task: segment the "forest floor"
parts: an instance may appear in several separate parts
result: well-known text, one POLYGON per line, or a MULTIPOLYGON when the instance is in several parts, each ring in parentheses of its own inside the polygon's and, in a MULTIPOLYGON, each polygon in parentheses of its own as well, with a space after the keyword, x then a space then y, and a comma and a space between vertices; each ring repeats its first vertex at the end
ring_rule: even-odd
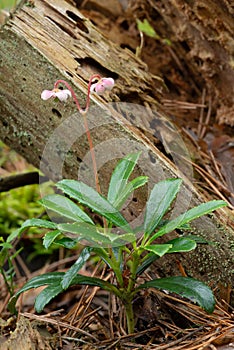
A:
MULTIPOLYGON (((181 349, 192 350, 223 350, 234 349, 234 310, 230 303, 230 296, 233 291, 229 286, 223 287, 223 299, 217 301, 214 313, 210 315, 198 307, 177 296, 158 291, 150 290, 139 295, 134 304, 136 317, 135 334, 126 335, 126 326, 123 315, 123 309, 114 298, 109 299, 107 294, 99 289, 75 286, 54 299, 45 309, 42 315, 36 314, 33 306, 35 298, 41 290, 31 290, 25 293, 17 305, 19 312, 17 317, 10 315, 6 307, 10 296, 4 280, 0 275, 0 350, 11 349, 62 349, 66 350, 79 349, 138 349, 177 350, 181 349)), ((136 18, 147 18, 147 13, 136 6, 126 12, 114 0, 110 0, 107 6, 94 1, 81 1, 79 9, 110 39, 122 47, 138 53, 139 57, 144 61, 151 73, 161 77, 165 82, 168 88, 162 100, 165 112, 190 141, 190 151, 194 154, 193 165, 197 173, 197 181, 201 188, 215 198, 226 200, 233 211, 234 205, 234 186, 233 182, 234 152, 233 126, 218 124, 216 120, 216 105, 200 82, 200 76, 191 83, 186 67, 173 49, 173 43, 163 32, 162 25, 156 39, 145 35, 141 38, 136 23, 136 18)), ((35 248, 32 248, 30 239, 26 234, 21 241, 25 253, 14 262, 16 270, 14 283, 16 290, 32 277, 47 272, 66 270, 79 256, 78 250, 72 255, 66 255, 63 249, 56 250, 47 256, 38 254, 42 246, 37 246, 38 241, 33 242, 35 248), (24 256, 34 253, 30 263, 24 256)), ((9 149, 2 146, 0 176, 8 176, 12 173, 24 171, 29 165, 20 157, 15 154, 13 160, 9 149)), ((85 274, 99 276, 105 272, 101 266, 90 263, 81 271, 85 274)), ((37 233, 37 237, 40 241, 42 234, 37 233)))

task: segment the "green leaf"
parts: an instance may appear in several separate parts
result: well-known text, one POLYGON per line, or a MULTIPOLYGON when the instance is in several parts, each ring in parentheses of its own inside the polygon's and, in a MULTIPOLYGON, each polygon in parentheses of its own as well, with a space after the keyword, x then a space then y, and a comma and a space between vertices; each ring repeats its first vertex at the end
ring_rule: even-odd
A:
POLYGON ((92 188, 85 184, 81 182, 73 180, 63 180, 58 182, 56 186, 71 197, 75 199, 81 203, 87 206, 94 211, 108 219, 111 222, 117 226, 122 228, 127 231, 132 231, 127 221, 121 214, 112 204, 96 191, 92 188))
POLYGON ((131 242, 136 241, 136 236, 132 233, 125 233, 127 234, 122 234, 114 235, 117 237, 113 237, 112 240, 112 247, 117 246, 125 245, 129 243, 133 243, 131 242))
POLYGON ((138 266, 136 274, 139 275, 141 275, 152 263, 158 259, 159 259, 159 255, 158 257, 157 255, 153 253, 148 253, 150 254, 147 254, 142 264, 138 266))
POLYGON ((145 246, 144 249, 145 249, 152 252, 157 255, 161 257, 167 253, 173 246, 172 244, 157 244, 153 245, 145 246))
POLYGON ((51 272, 53 273, 49 273, 37 276, 28 281, 10 300, 8 304, 8 308, 10 312, 15 313, 16 312, 15 308, 15 304, 20 294, 24 292, 33 288, 37 288, 46 285, 56 284, 61 282, 62 276, 65 274, 62 272, 51 272))
POLYGON ((64 247, 64 248, 69 249, 74 249, 77 245, 77 244, 79 241, 79 239, 72 239, 68 237, 64 237, 58 240, 56 240, 55 244, 57 244, 64 247))
POLYGON ((51 273, 46 273, 35 277, 28 281, 16 294, 17 295, 28 290, 33 288, 37 288, 44 285, 48 285, 59 282, 59 284, 64 274, 64 272, 49 272, 51 273))
POLYGON ((22 231, 19 227, 19 229, 14 230, 7 238, 6 242, 10 243, 11 242, 21 234, 23 230, 22 231))
POLYGON ((119 194, 115 202, 114 201, 114 206, 118 209, 120 209, 125 202, 126 200, 133 191, 138 188, 146 184, 148 180, 148 177, 146 176, 139 176, 127 184, 119 194))
MULTIPOLYGON (((189 251, 195 249, 196 245, 196 243, 206 243, 208 242, 198 236, 192 235, 191 235, 183 237, 179 237, 173 240, 168 241, 167 244, 173 244, 173 247, 169 249, 166 253, 180 252, 184 252, 189 251)), ((138 266, 137 271, 137 275, 141 275, 145 270, 159 258, 160 257, 152 253, 150 253, 146 255, 142 264, 138 266)), ((147 246, 144 248, 147 249, 147 246)))
MULTIPOLYGON (((37 296, 35 305, 37 312, 42 311, 45 305, 54 297, 63 291, 62 284, 62 280, 64 277, 65 273, 61 272, 53 272, 49 273, 35 277, 29 281, 11 298, 7 308, 13 313, 16 313, 15 306, 16 302, 20 294, 30 289, 47 285, 50 286, 46 288, 37 296)), ((74 285, 78 284, 85 285, 97 286, 110 292, 116 293, 114 294, 120 297, 120 293, 118 288, 106 281, 93 277, 84 276, 77 274, 73 279, 70 285, 74 285)))
POLYGON ((83 249, 79 257, 76 261, 71 267, 65 274, 62 280, 62 285, 63 289, 67 289, 70 285, 72 281, 77 274, 77 273, 82 267, 89 258, 91 253, 92 249, 91 247, 87 247, 83 249))
POLYGON ((29 219, 24 222, 20 228, 13 232, 12 233, 7 239, 7 242, 10 242, 17 237, 25 230, 28 228, 33 227, 39 227, 51 229, 53 230, 57 228, 57 227, 56 223, 50 221, 39 219, 29 219))
POLYGON ((11 249, 14 247, 10 244, 11 243, 6 242, 4 242, 0 244, 0 248, 1 247, 4 249, 8 249, 6 250, 11 249))
POLYGON ((216 242, 210 241, 209 241, 200 236, 195 235, 191 234, 188 234, 187 236, 187 234, 184 236, 183 237, 193 240, 198 244, 207 244, 214 245, 215 243, 216 242))
POLYGON ((202 282, 192 278, 177 276, 179 277, 171 277, 152 280, 140 285, 137 289, 151 288, 155 288, 169 291, 180 295, 187 298, 192 301, 196 303, 208 312, 211 313, 213 312, 215 304, 214 296, 210 288, 202 282))
POLYGON ((150 24, 147 19, 144 19, 143 22, 138 19, 137 20, 137 24, 138 30, 144 33, 149 36, 154 38, 158 38, 158 36, 155 31, 153 27, 150 24))
POLYGON ((55 230, 47 232, 43 238, 43 244, 46 249, 48 249, 50 246, 54 241, 61 233, 62 232, 58 230, 55 230))
POLYGON ((69 199, 64 196, 62 196, 57 194, 53 194, 47 196, 40 200, 43 206, 62 216, 72 220, 75 221, 79 221, 77 222, 83 221, 91 223, 93 223, 92 219, 77 205, 69 199))
POLYGON ((39 227, 51 229, 56 229, 57 227, 56 223, 47 220, 37 219, 28 219, 30 220, 26 220, 21 227, 21 229, 23 229, 31 227, 39 227))
POLYGON ((167 253, 185 252, 188 252, 195 249, 197 245, 195 241, 186 237, 179 237, 177 238, 176 238, 167 242, 167 244, 171 244, 172 246, 173 247, 169 249, 167 253))
POLYGON ((170 221, 165 225, 161 227, 157 233, 151 237, 148 243, 150 243, 159 237, 174 230, 174 229, 179 228, 185 224, 193 220, 209 213, 222 207, 227 205, 227 203, 221 200, 215 200, 213 201, 207 202, 193 208, 182 214, 176 218, 170 221))
POLYGON ((112 261, 110 257, 109 256, 109 255, 105 249, 101 248, 94 247, 93 250, 93 252, 97 254, 105 263, 111 270, 112 268, 112 261))
MULTIPOLYGON (((37 297, 35 301, 35 308, 38 313, 40 313, 49 302, 56 296, 64 291, 63 287, 62 286, 62 281, 58 282, 54 282, 56 283, 51 284, 42 291, 37 297)), ((97 278, 79 275, 74 276, 72 283, 70 280, 70 285, 78 285, 76 284, 87 285, 96 286, 100 287, 109 291, 111 290, 112 285, 102 280, 97 278)), ((65 276, 64 276, 62 280, 63 280, 65 276)))
POLYGON ((136 238, 134 234, 130 233, 122 234, 123 235, 111 233, 111 229, 106 229, 85 223, 77 223, 70 224, 59 224, 58 227, 61 231, 73 233, 78 235, 79 240, 85 240, 91 243, 98 245, 103 245, 109 246, 125 244, 134 241, 136 238))
POLYGON ((150 235, 158 225, 164 215, 168 210, 172 202, 176 196, 179 190, 182 180, 180 179, 168 179, 160 182, 156 184, 152 190, 148 201, 146 205, 146 212, 144 222, 144 230, 146 235, 150 235))
POLYGON ((71 285, 74 285, 79 284, 84 285, 97 286, 105 290, 110 291, 112 291, 116 289, 114 288, 118 289, 115 286, 108 282, 99 278, 94 277, 90 277, 77 274, 75 278, 73 280, 71 285))
POLYGON ((107 199, 108 199, 110 203, 114 205, 117 200, 118 200, 119 194, 123 191, 127 184, 128 179, 134 169, 135 166, 139 158, 140 154, 140 152, 137 153, 129 154, 118 162, 118 163, 112 174, 109 186, 107 199))
POLYGON ((71 224, 59 224, 58 227, 61 231, 72 233, 78 235, 79 240, 85 240, 91 243, 94 243, 100 245, 104 244, 109 245, 112 243, 110 238, 111 234, 109 231, 107 232, 102 228, 97 227, 97 226, 86 223, 75 223, 71 224))
POLYGON ((35 301, 35 308, 38 313, 42 312, 44 308, 54 297, 63 292, 63 289, 60 283, 52 283, 54 284, 50 285, 47 287, 41 292, 39 294, 36 298, 35 301))

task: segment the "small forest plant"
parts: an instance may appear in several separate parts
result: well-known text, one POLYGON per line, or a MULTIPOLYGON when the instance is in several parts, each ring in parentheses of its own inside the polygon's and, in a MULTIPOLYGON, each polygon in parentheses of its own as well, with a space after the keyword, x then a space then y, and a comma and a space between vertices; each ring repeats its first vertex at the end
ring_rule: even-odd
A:
MULTIPOLYGON (((193 220, 226 205, 224 201, 216 200, 197 206, 170 220, 165 220, 164 216, 169 210, 179 191, 182 180, 175 178, 166 179, 154 185, 145 207, 144 219, 142 225, 132 228, 130 224, 121 213, 121 209, 134 190, 146 184, 148 180, 146 176, 139 176, 131 180, 129 179, 140 157, 140 153, 131 153, 119 161, 112 174, 109 185, 108 192, 106 198, 101 194, 96 172, 95 173, 97 191, 80 180, 62 179, 55 186, 66 195, 54 194, 45 197, 40 201, 44 207, 56 214, 56 222, 38 219, 29 219, 16 231, 12 235, 10 239, 19 235, 30 226, 42 227, 49 229, 42 242, 47 249, 53 243, 57 243, 67 248, 73 248, 80 242, 86 244, 76 262, 65 272, 53 272, 34 277, 23 286, 11 299, 9 303, 9 310, 16 313, 15 304, 20 294, 30 289, 46 286, 35 299, 35 308, 38 313, 56 296, 71 286, 79 284, 84 285, 97 286, 115 295, 122 303, 125 310, 127 329, 129 334, 134 332, 135 323, 133 308, 134 299, 140 290, 148 288, 156 288, 179 294, 197 303, 208 312, 212 312, 215 304, 214 296, 210 288, 200 281, 192 278, 179 276, 154 279, 143 283, 139 278, 146 269, 157 259, 167 254, 178 252, 188 252, 195 249, 197 245, 197 238, 188 236, 179 237, 162 244, 157 243, 157 239, 178 228, 183 229, 193 220), (112 283, 103 279, 79 274, 80 270, 89 258, 93 258, 94 255, 104 262, 113 273, 115 278, 112 283), (103 225, 95 223, 91 211, 99 214, 103 221, 103 225), (90 211, 85 211, 86 207, 90 211)), ((113 86, 112 80, 102 79, 90 90, 98 93, 113 86)), ((65 94, 70 95, 66 90, 65 94)))
POLYGON ((62 217, 62 223, 56 223, 51 221, 36 219, 28 219, 14 235, 18 235, 29 227, 34 226, 51 229, 44 237, 44 246, 49 247, 54 241, 66 247, 74 248, 79 241, 85 241, 88 246, 83 249, 78 259, 67 272, 58 272, 48 273, 33 278, 20 289, 11 300, 9 306, 13 312, 15 303, 21 293, 30 289, 48 285, 36 298, 35 307, 37 312, 41 312, 46 304, 57 295, 73 285, 78 284, 97 286, 115 294, 122 302, 126 312, 127 324, 129 333, 134 331, 133 301, 139 291, 145 288, 158 288, 179 294, 196 302, 208 312, 213 311, 215 301, 211 290, 204 284, 196 279, 184 277, 171 277, 155 279, 138 285, 138 277, 157 259, 166 254, 178 252, 188 252, 196 248, 196 239, 188 236, 179 237, 158 245, 156 239, 178 228, 182 229, 191 221, 201 216, 226 205, 225 201, 216 200, 202 204, 189 210, 172 220, 162 221, 164 217, 176 196, 181 185, 181 179, 172 178, 161 181, 154 186, 147 201, 143 225, 133 229, 120 212, 121 208, 131 193, 137 188, 145 184, 148 179, 144 176, 140 176, 128 182, 128 180, 139 157, 139 154, 129 154, 118 163, 111 177, 107 199, 92 188, 80 181, 64 179, 55 186, 72 199, 56 194, 48 195, 40 201, 47 208, 62 217), (115 276, 115 284, 98 278, 77 274, 85 263, 93 254, 97 255, 113 272, 115 276), (77 205, 74 200, 105 218, 105 226, 96 225, 91 217, 77 205), (67 237, 66 233, 73 234, 74 238, 67 237))

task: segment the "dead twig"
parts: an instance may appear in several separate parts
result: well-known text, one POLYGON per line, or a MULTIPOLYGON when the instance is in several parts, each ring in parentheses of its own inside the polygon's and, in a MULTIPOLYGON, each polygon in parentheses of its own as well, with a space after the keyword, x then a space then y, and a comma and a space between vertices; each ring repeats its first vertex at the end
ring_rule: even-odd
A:
POLYGON ((25 317, 39 321, 44 322, 55 325, 55 326, 59 326, 62 328, 64 328, 72 330, 76 332, 76 333, 80 333, 98 342, 99 340, 91 334, 77 327, 75 327, 65 322, 64 322, 50 318, 29 313, 25 312, 24 313, 20 313, 20 315, 25 317))

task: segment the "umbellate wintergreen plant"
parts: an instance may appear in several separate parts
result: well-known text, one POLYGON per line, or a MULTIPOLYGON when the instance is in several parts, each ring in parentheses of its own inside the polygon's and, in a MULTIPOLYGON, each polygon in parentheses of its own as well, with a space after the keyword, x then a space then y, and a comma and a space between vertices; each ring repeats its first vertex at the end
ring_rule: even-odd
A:
MULTIPOLYGON (((155 184, 146 203, 143 224, 138 227, 132 227, 122 214, 121 210, 129 197, 136 189, 146 184, 148 179, 146 176, 139 176, 131 180, 129 179, 140 157, 140 153, 131 153, 119 161, 111 176, 107 197, 103 196, 100 192, 99 182, 96 181, 96 190, 81 181, 66 179, 59 181, 55 186, 66 195, 66 197, 59 194, 48 195, 41 200, 42 205, 48 210, 56 214, 56 222, 38 219, 29 219, 16 231, 9 237, 10 241, 21 234, 27 228, 33 226, 47 228, 48 232, 44 236, 43 243, 46 248, 50 247, 54 242, 69 249, 74 247, 81 242, 86 244, 76 262, 65 272, 58 272, 48 273, 35 277, 26 283, 10 300, 9 309, 15 313, 15 304, 20 294, 32 288, 47 286, 37 297, 35 301, 35 308, 38 313, 56 296, 71 286, 76 284, 97 286, 115 295, 122 303, 125 309, 128 333, 132 333, 135 327, 133 308, 134 299, 140 290, 148 288, 156 288, 176 293, 197 303, 208 312, 212 312, 215 304, 213 293, 208 286, 193 278, 177 276, 173 277, 160 278, 141 283, 139 277, 155 260, 167 254, 189 252, 196 248, 198 239, 194 237, 186 236, 179 237, 162 244, 157 243, 158 238, 178 228, 183 229, 193 220, 226 205, 224 201, 216 200, 202 204, 187 211, 172 220, 165 220, 164 216, 169 210, 179 191, 182 181, 181 179, 173 178, 167 179, 155 184), (112 283, 100 278, 84 276, 78 273, 85 263, 94 255, 104 262, 113 272, 115 279, 112 283), (103 226, 95 223, 92 214, 88 215, 84 208, 88 208, 103 218, 103 226)), ((96 85, 91 89, 99 93, 105 91, 96 85)), ((74 93, 66 82, 67 87, 74 99, 74 93)), ((91 78, 88 89, 89 93, 93 78, 91 78)), ((103 80, 98 76, 99 83, 103 85, 103 80)), ((87 104, 83 114, 87 112, 87 104)), ((98 175, 94 168, 95 177, 98 175)))
POLYGON ((14 237, 22 233, 26 228, 34 226, 47 228, 51 230, 44 236, 44 246, 49 247, 53 242, 72 249, 79 242, 86 241, 90 246, 84 248, 78 259, 67 272, 54 272, 35 277, 22 287, 10 301, 9 307, 12 312, 16 301, 21 293, 29 289, 48 285, 36 298, 35 307, 38 312, 42 311, 44 307, 50 300, 70 286, 77 284, 97 286, 115 294, 122 302, 125 307, 129 334, 134 331, 133 301, 137 293, 143 288, 157 288, 176 293, 188 298, 197 303, 209 312, 213 311, 215 301, 211 290, 204 284, 196 279, 184 277, 170 277, 152 280, 138 285, 138 277, 157 259, 166 254, 178 252, 189 252, 197 247, 196 239, 184 236, 170 240, 163 244, 157 244, 156 239, 178 228, 182 229, 191 221, 227 204, 223 201, 217 200, 202 204, 189 210, 171 221, 161 221, 176 197, 181 185, 181 180, 174 178, 161 181, 154 186, 147 201, 143 226, 133 229, 123 216, 120 211, 126 200, 133 191, 147 182, 147 178, 144 175, 128 181, 140 154, 129 154, 118 163, 111 177, 107 198, 101 195, 83 182, 65 179, 57 183, 57 188, 63 191, 69 198, 56 194, 49 195, 42 199, 41 203, 48 209, 62 217, 62 223, 57 223, 45 220, 33 219, 27 220, 19 230, 15 232, 14 237), (89 277, 77 274, 85 263, 94 253, 113 271, 116 280, 113 284, 99 278, 89 277), (105 218, 107 223, 106 227, 97 226, 91 217, 76 204, 74 200, 105 218), (67 233, 73 234, 74 238, 66 237, 67 233), (120 233, 115 233, 114 227, 118 227, 120 233))

